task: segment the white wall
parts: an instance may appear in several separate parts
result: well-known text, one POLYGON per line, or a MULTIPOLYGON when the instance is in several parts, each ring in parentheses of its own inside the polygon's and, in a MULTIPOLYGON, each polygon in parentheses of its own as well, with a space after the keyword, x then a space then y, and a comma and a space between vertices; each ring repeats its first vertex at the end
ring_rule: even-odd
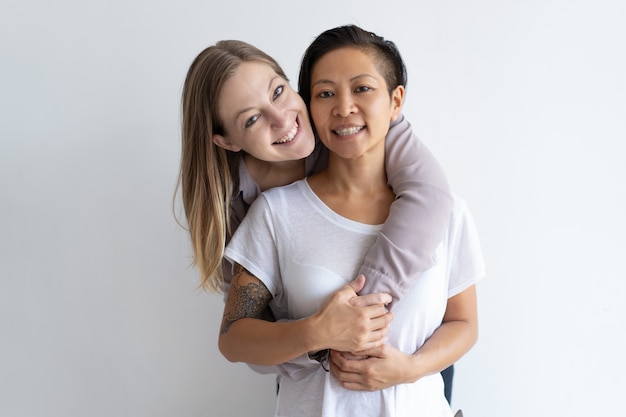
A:
POLYGON ((392 8, 379 1, 319 1, 308 10, 291 1, 152 1, 4 0, 0 5, 0 417, 199 416, 272 415, 274 397, 272 377, 255 375, 244 366, 227 363, 215 348, 222 298, 199 292, 186 235, 173 220, 171 203, 179 161, 179 96, 186 69, 199 50, 225 37, 251 41, 277 58, 295 82, 301 53, 317 33, 339 24, 356 23, 398 42, 410 69, 406 112, 418 133, 444 165, 455 190, 467 200, 476 219, 488 264, 488 277, 479 287, 481 332, 480 342, 458 365, 453 404, 468 416, 490 417, 619 415, 625 382, 625 295, 626 129, 626 7, 623 1, 397 1, 392 8))

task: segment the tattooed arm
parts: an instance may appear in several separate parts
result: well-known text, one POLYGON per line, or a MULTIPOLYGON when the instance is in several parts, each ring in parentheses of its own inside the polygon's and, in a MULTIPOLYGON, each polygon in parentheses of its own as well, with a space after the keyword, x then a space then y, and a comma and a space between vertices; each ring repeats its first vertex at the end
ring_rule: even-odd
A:
POLYGON ((274 320, 267 320, 265 316, 272 313, 268 306, 272 296, 263 283, 254 277, 246 270, 242 266, 237 265, 236 270, 228 296, 224 311, 220 334, 226 334, 234 322, 242 318, 256 318, 268 321, 276 321, 274 320))
POLYGON ((355 307, 350 301, 356 296, 356 287, 359 291, 363 284, 361 277, 331 295, 318 312, 302 320, 283 322, 270 322, 262 319, 262 315, 272 298, 271 294, 262 282, 242 267, 237 265, 225 307, 219 339, 219 349, 228 360, 234 362, 245 362, 258 365, 275 365, 288 361, 308 352, 313 352, 328 348, 344 351, 358 351, 375 347, 383 344, 391 318, 391 313, 386 312, 384 304, 390 301, 390 296, 382 294, 367 295, 368 300, 355 307))

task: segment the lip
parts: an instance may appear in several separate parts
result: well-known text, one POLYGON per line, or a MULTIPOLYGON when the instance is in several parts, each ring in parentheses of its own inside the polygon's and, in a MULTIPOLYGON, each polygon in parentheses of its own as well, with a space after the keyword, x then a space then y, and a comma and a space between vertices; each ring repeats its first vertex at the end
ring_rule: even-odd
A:
POLYGON ((342 125, 334 127, 331 131, 334 135, 343 138, 351 137, 356 135, 366 129, 365 125, 352 124, 348 125, 342 125))
POLYGON ((297 116, 291 128, 286 133, 281 136, 281 138, 283 138, 291 133, 294 126, 297 126, 292 138, 283 142, 280 142, 280 139, 272 143, 272 145, 288 145, 294 143, 299 136, 302 129, 302 125, 301 125, 299 117, 297 116))

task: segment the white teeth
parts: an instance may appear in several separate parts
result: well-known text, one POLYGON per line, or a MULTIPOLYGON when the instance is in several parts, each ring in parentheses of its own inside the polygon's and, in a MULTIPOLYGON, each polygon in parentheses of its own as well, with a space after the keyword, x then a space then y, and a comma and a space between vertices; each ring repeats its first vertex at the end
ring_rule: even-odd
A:
POLYGON ((273 143, 278 144, 280 144, 288 142, 292 140, 296 136, 298 129, 298 124, 299 123, 295 122, 292 128, 288 133, 288 134, 273 143))
POLYGON ((365 128, 362 126, 360 127, 351 127, 333 131, 338 135, 341 136, 345 136, 355 134, 365 128))

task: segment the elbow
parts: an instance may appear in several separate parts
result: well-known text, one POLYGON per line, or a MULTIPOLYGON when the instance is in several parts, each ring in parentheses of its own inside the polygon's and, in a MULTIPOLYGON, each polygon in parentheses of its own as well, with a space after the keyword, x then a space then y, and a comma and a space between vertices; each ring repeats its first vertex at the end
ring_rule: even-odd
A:
POLYGON ((220 334, 218 341, 218 348, 223 357, 227 360, 232 363, 239 362, 236 357, 234 353, 230 343, 229 344, 227 338, 224 334, 220 334))
POLYGON ((230 358, 229 351, 227 345, 223 340, 222 336, 220 335, 218 339, 218 348, 223 357, 229 361, 229 362, 233 362, 230 358))
POLYGON ((460 323, 462 326, 458 328, 457 339, 459 343, 459 347, 462 351, 462 355, 464 355, 472 349, 476 344, 478 340, 478 327, 475 321, 464 321, 460 323))
POLYGON ((478 325, 477 323, 473 323, 470 327, 467 337, 468 346, 468 350, 469 350, 475 346, 478 340, 479 334, 478 325))

